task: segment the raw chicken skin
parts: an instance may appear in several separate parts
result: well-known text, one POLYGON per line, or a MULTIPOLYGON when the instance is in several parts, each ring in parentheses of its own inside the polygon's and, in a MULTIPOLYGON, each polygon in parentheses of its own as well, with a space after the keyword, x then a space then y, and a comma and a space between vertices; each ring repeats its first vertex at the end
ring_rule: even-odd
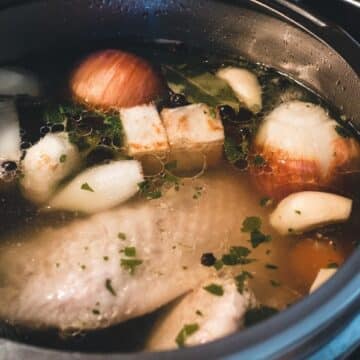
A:
MULTIPOLYGON (((0 240, 0 319, 5 319, 12 323, 35 327, 55 327, 62 330, 102 328, 151 312, 197 286, 203 280, 216 270, 200 265, 201 253, 211 251, 221 255, 232 244, 248 246, 247 235, 240 232, 241 221, 249 214, 249 203, 258 201, 250 190, 246 178, 228 170, 218 170, 182 186, 179 191, 169 190, 162 198, 154 200, 137 199, 110 211, 73 221, 60 227, 43 227, 32 232, 26 231, 0 240), (136 258, 144 262, 137 266, 133 275, 120 266, 120 259, 132 259, 120 251, 127 247, 136 247, 136 258), (201 196, 194 200, 195 186, 202 186, 201 196), (119 232, 127 235, 125 240, 118 237, 119 232)), ((262 210, 257 206, 257 215, 262 216, 262 210)))

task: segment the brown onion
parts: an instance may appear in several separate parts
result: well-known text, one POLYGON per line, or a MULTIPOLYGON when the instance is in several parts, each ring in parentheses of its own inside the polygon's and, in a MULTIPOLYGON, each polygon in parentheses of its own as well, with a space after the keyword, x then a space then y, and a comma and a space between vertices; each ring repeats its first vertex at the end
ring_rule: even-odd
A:
POLYGON ((76 100, 93 107, 105 109, 124 107, 130 107, 150 102, 154 100, 162 93, 163 87, 162 79, 147 61, 130 53, 118 50, 105 50, 91 54, 85 59, 73 72, 70 82, 71 91, 76 100))
POLYGON ((282 104, 265 117, 255 138, 252 150, 253 156, 260 155, 264 160, 265 164, 252 164, 250 171, 253 181, 260 192, 275 199, 281 199, 291 193, 307 190, 332 190, 341 186, 348 174, 353 173, 359 174, 360 168, 360 147, 354 138, 340 136, 336 129, 339 125, 327 115, 324 109, 314 104, 297 101, 292 101, 282 104))

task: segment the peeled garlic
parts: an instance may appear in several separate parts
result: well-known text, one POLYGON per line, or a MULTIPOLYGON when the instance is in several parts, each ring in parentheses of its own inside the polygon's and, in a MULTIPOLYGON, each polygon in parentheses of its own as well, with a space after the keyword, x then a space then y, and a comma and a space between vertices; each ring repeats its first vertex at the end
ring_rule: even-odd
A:
POLYGON ((315 280, 311 286, 310 291, 308 292, 312 293, 313 292, 321 286, 327 281, 336 273, 337 269, 331 268, 327 268, 325 269, 320 269, 315 280))
POLYGON ((77 169, 80 165, 80 156, 77 147, 70 142, 67 133, 63 132, 54 134, 49 133, 37 143, 28 149, 25 157, 21 163, 23 176, 21 180, 20 185, 24 197, 38 204, 46 202, 56 189, 56 186, 65 178, 77 169))
POLYGON ((326 111, 318 105, 299 101, 291 101, 280 105, 265 117, 256 135, 252 149, 253 154, 260 155, 265 159, 266 167, 252 165, 251 172, 253 181, 261 193, 276 199, 280 199, 293 192, 308 190, 326 190, 335 187, 339 188, 347 173, 360 171, 360 146, 354 138, 340 136, 337 130, 339 125, 335 120, 331 119, 326 111))
POLYGON ((226 67, 218 71, 216 75, 220 78, 226 81, 233 90, 240 102, 244 103, 246 107, 255 113, 259 112, 262 107, 262 92, 261 87, 255 74, 246 69, 231 67, 226 67))
POLYGON ((89 168, 78 175, 72 180, 50 200, 49 205, 51 209, 58 209, 88 213, 94 213, 111 208, 127 200, 138 192, 138 184, 144 180, 141 165, 137 160, 118 160, 110 163, 89 168))
POLYGON ((148 341, 147 348, 150 350, 162 350, 175 348, 180 345, 176 343, 177 336, 186 324, 197 324, 198 329, 192 334, 185 339, 184 345, 191 346, 203 344, 233 333, 243 327, 244 317, 246 311, 250 308, 255 306, 256 302, 254 296, 250 290, 244 288, 243 293, 239 292, 235 283, 234 279, 223 279, 218 277, 214 277, 209 279, 196 289, 183 297, 181 300, 170 306, 168 310, 156 324, 154 329, 148 341), (210 284, 214 284, 224 291, 221 296, 214 295, 203 288, 210 284))
POLYGON ((288 196, 279 203, 276 208, 270 216, 270 223, 273 228, 281 234, 296 234, 305 232, 329 224, 344 222, 350 217, 352 206, 352 200, 345 197, 333 194, 321 192, 306 191, 293 194, 288 196))

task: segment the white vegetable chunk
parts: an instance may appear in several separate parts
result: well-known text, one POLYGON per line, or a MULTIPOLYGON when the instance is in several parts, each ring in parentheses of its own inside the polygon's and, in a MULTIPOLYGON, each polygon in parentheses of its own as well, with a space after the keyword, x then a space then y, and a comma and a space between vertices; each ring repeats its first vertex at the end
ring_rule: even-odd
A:
POLYGON ((21 153, 20 148, 20 129, 17 112, 13 101, 1 101, 0 104, 0 162, 7 161, 19 161, 21 153))
POLYGON ((127 200, 138 192, 138 184, 144 180, 141 165, 137 160, 121 160, 112 162, 108 164, 96 166, 88 169, 78 175, 52 198, 49 204, 51 209, 58 209, 74 211, 80 211, 86 213, 94 213, 111 208, 127 200))
POLYGON ((301 233, 326 225, 334 223, 344 222, 350 217, 352 206, 352 200, 345 197, 329 193, 321 192, 306 191, 295 193, 288 196, 279 203, 276 208, 270 216, 270 223, 275 230, 282 234, 294 234, 301 233))
POLYGON ((217 76, 222 79, 226 81, 233 90, 240 102, 242 102, 248 108, 252 111, 256 113, 260 111, 262 107, 262 90, 256 75, 248 70, 239 68, 231 67, 226 67, 228 68, 221 69, 217 72, 217 76))
POLYGON ((254 295, 247 289, 240 293, 233 279, 223 279, 216 277, 209 279, 198 288, 186 295, 173 305, 171 305, 169 309, 157 323, 148 341, 147 346, 148 350, 164 350, 174 348, 180 345, 192 346, 206 343, 233 333, 243 327, 244 316, 247 310, 256 305, 254 295), (223 291, 223 295, 218 296, 204 289, 208 284, 217 284, 223 291), (184 328, 190 324, 197 327, 191 335, 182 337, 179 335, 184 328), (184 344, 178 343, 184 340, 184 344))
POLYGON ((20 95, 39 96, 41 91, 39 83, 35 77, 31 74, 25 70, 17 69, 2 68, 0 71, 0 95, 20 95))
POLYGON ((309 292, 311 293, 313 292, 321 286, 327 281, 336 273, 337 269, 327 268, 325 269, 320 269, 311 287, 309 292))
POLYGON ((126 145, 128 155, 133 157, 141 161, 145 169, 151 172, 154 168, 158 168, 159 164, 159 158, 164 160, 169 152, 169 146, 165 129, 162 123, 158 112, 154 104, 147 104, 128 108, 124 108, 120 109, 120 116, 125 135, 125 147, 126 145))
POLYGON ((218 113, 213 113, 207 105, 203 104, 194 104, 172 109, 164 109, 161 113, 161 117, 167 133, 169 141, 171 153, 170 158, 177 161, 177 170, 184 171, 197 169, 201 169, 205 163, 207 167, 215 166, 220 160, 222 156, 222 149, 224 141, 224 130, 218 113))
POLYGON ((38 204, 45 203, 51 196, 56 189, 57 185, 65 178, 75 171, 80 165, 80 156, 77 148, 69 141, 68 134, 64 132, 55 134, 48 134, 37 143, 27 150, 26 155, 22 163, 23 177, 20 184, 24 197, 38 204))

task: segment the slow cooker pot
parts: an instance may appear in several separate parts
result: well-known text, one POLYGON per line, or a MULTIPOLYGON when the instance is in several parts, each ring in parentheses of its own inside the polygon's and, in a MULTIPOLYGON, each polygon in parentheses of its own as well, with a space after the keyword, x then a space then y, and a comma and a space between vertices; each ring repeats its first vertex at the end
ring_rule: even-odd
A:
MULTIPOLYGON (((182 42, 191 47, 242 55, 253 61, 264 63, 288 74, 307 85, 343 111, 352 121, 356 128, 360 126, 359 44, 340 29, 284 0, 213 1, 209 0, 73 0, 23 1, 0 1, 0 64, 11 62, 29 54, 46 51, 52 53, 69 46, 100 41, 104 39, 118 39, 119 43, 130 38, 141 39, 148 41, 159 40, 182 42)), ((0 340, 0 359, 77 359, 82 360, 113 359, 206 359, 227 357, 237 359, 299 359, 307 357, 335 334, 360 312, 360 249, 358 249, 346 263, 328 283, 313 294, 274 317, 248 329, 209 344, 177 351, 158 353, 106 353, 76 353, 42 347, 37 347, 4 338, 0 340)))

